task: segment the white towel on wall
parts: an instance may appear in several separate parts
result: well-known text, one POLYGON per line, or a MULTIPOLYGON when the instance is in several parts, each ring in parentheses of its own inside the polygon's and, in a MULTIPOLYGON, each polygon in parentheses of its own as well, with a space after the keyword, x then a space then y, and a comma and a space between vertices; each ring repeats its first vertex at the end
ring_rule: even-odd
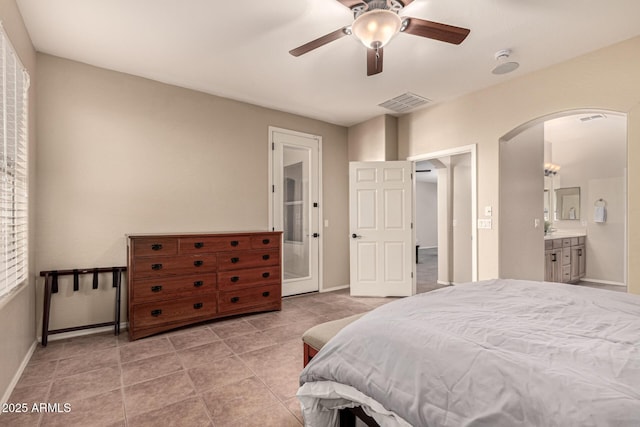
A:
POLYGON ((599 223, 604 223, 606 220, 606 208, 603 206, 595 206, 594 213, 594 222, 599 223))

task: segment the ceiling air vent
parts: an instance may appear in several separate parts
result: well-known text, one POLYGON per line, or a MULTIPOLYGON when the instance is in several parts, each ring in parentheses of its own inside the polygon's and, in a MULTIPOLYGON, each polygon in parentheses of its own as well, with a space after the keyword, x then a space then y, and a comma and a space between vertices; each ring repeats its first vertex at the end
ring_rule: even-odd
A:
POLYGON ((604 119, 607 117, 603 114, 592 114, 594 115, 584 116, 583 116, 578 119, 582 122, 587 122, 600 119, 604 119))
POLYGON ((432 101, 427 98, 409 92, 406 93, 379 104, 382 107, 398 113, 404 113, 423 105, 432 101))

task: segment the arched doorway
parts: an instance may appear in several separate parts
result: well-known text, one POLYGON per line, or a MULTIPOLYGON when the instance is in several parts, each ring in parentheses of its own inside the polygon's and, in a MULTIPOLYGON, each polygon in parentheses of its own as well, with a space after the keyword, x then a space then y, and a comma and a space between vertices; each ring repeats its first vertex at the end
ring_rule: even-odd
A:
POLYGON ((551 245, 546 240, 583 236, 586 250, 586 270, 580 279, 569 274, 570 263, 569 248, 565 258, 558 258, 560 271, 564 268, 566 277, 552 280, 570 282, 591 282, 604 285, 623 286, 627 283, 626 273, 627 245, 626 136, 627 116, 618 112, 598 110, 574 110, 545 116, 518 127, 500 139, 500 277, 539 280, 545 279, 545 245, 551 245), (571 188, 574 199, 579 201, 569 215, 563 215, 559 210, 561 198, 556 201, 554 195, 571 188), (560 166, 560 171, 544 175, 544 163, 553 163, 560 166), (598 206, 606 206, 607 217, 603 220, 595 217, 598 206), (545 235, 545 222, 554 233, 545 235))

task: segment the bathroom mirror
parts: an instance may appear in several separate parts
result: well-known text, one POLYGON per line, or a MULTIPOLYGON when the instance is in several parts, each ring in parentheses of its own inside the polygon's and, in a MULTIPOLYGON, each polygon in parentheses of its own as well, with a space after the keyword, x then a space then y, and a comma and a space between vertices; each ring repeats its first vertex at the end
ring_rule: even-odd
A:
POLYGON ((580 220, 580 187, 569 187, 567 188, 560 188, 555 190, 555 208, 556 206, 555 215, 557 220, 580 220))

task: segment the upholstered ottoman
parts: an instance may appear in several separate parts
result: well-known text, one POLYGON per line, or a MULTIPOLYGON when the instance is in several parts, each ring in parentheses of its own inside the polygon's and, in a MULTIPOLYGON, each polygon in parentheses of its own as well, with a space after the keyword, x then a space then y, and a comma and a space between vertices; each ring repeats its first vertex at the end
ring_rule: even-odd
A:
POLYGON ((343 328, 352 322, 362 317, 365 313, 361 313, 355 315, 340 319, 319 324, 307 330, 302 337, 304 349, 304 355, 303 366, 306 366, 309 362, 327 342, 343 328))

